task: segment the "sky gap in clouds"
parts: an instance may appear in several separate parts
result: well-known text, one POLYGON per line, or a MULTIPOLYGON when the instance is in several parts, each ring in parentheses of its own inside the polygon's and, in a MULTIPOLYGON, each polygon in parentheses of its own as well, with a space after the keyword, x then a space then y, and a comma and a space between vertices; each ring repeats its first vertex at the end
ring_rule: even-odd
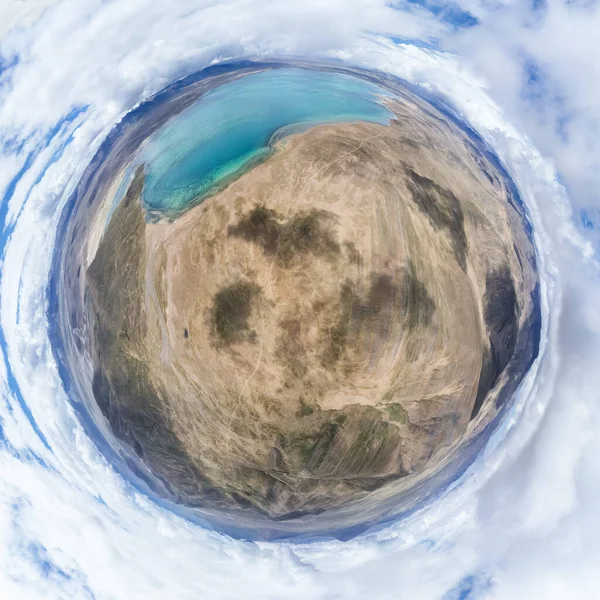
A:
POLYGON ((468 28, 476 26, 478 22, 477 18, 471 14, 468 10, 463 10, 459 4, 455 2, 445 2, 438 0, 402 0, 391 4, 399 10, 407 10, 412 6, 420 8, 427 12, 441 22, 446 23, 456 28, 468 28))

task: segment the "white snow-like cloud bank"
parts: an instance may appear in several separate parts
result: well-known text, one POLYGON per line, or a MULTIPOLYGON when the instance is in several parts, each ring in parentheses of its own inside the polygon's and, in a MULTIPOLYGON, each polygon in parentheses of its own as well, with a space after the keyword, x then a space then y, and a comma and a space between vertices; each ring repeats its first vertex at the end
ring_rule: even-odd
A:
POLYGON ((4 0, 0 5, 0 244, 2 248, 0 306, 0 597, 8 599, 274 599, 572 599, 597 597, 600 550, 600 314, 600 300, 595 227, 599 221, 600 77, 598 71, 600 7, 585 1, 462 0, 448 4, 440 1, 322 0, 208 0, 30 1, 4 0), (325 542, 303 545, 242 542, 206 531, 153 504, 119 477, 85 435, 62 387, 48 337, 46 285, 60 209, 102 140, 122 115, 175 79, 228 57, 327 57, 392 73, 443 95, 498 154, 517 183, 530 211, 538 245, 544 319, 541 357, 524 384, 512 414, 483 455, 458 484, 424 510, 389 528, 345 542, 325 542))

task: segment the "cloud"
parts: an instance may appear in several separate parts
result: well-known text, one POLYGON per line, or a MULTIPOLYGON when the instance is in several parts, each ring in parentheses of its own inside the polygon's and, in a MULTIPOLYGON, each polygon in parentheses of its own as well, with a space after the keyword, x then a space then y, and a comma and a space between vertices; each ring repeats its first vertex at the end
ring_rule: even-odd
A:
POLYGON ((509 1, 490 3, 473 0, 464 3, 478 18, 480 25, 445 39, 445 47, 460 52, 471 65, 485 74, 491 91, 522 130, 527 131, 539 149, 554 160, 578 208, 596 203, 600 172, 598 161, 600 155, 598 102, 600 97, 600 81, 597 68, 598 45, 596 32, 600 26, 600 6, 597 2, 556 0, 532 2, 509 1))
POLYGON ((2 258, 0 320, 4 358, 0 363, 0 590, 8 599, 297 598, 389 599, 518 598, 592 598, 597 580, 600 479, 598 408, 600 341, 598 268, 592 247, 570 217, 573 209, 598 207, 600 82, 595 65, 599 11, 594 3, 550 1, 529 6, 522 2, 473 0, 453 3, 453 14, 471 14, 476 21, 460 27, 437 2, 390 4, 379 0, 268 2, 254 0, 145 2, 141 0, 27 3, 11 1, 2 6, 7 13, 0 40, 0 197, 6 198, 0 209, 2 258), (85 435, 61 385, 47 335, 46 282, 60 208, 107 132, 123 114, 176 78, 228 57, 284 55, 336 58, 392 73, 445 95, 458 112, 494 147, 516 180, 530 208, 540 250, 546 334, 545 356, 528 380, 506 426, 462 481, 427 508, 388 529, 346 542, 324 542, 299 546, 237 541, 206 531, 151 503, 119 477, 85 435), (392 40, 422 40, 421 47, 392 40))

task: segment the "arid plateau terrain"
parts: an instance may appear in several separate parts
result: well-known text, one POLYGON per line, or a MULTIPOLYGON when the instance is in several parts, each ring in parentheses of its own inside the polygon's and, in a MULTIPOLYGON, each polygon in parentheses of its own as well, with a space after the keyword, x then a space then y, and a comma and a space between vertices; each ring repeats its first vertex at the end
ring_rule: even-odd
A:
POLYGON ((409 101, 389 101, 396 118, 389 126, 361 122, 318 126, 277 141, 270 157, 176 218, 150 218, 141 202, 145 173, 141 166, 88 261, 86 276, 93 341, 94 395, 114 432, 131 445, 148 466, 188 506, 249 507, 277 518, 322 511, 432 466, 480 420, 490 419, 502 387, 515 376, 509 369, 520 332, 532 311, 532 293, 538 281, 524 214, 500 172, 458 127, 409 101))

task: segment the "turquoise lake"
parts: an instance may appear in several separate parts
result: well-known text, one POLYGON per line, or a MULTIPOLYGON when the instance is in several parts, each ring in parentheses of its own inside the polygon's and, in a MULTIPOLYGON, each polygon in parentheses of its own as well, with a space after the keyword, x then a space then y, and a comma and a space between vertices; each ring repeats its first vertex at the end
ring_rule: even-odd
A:
POLYGON ((168 213, 181 212, 207 194, 227 182, 270 153, 269 142, 275 133, 295 131, 315 124, 363 121, 386 124, 395 116, 380 101, 382 97, 391 95, 386 90, 359 78, 343 74, 294 68, 271 70, 244 76, 210 91, 151 136, 140 155, 138 162, 144 163, 146 172, 143 200, 147 210, 168 213))

